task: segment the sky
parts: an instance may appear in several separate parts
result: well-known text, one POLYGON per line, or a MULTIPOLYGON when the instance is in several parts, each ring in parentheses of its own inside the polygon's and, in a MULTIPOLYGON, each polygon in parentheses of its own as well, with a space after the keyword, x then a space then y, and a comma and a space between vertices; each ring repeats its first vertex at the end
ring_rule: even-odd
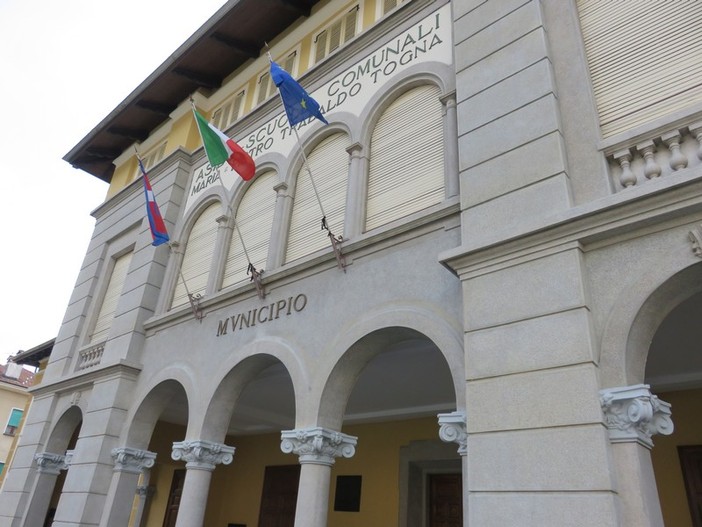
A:
POLYGON ((0 160, 0 248, 0 363, 20 350, 27 350, 57 336, 94 227, 94 219, 90 213, 103 202, 107 191, 106 183, 64 161, 62 157, 85 136, 224 4, 226 0, 199 0, 195 3, 176 0, 0 0, 0 160))

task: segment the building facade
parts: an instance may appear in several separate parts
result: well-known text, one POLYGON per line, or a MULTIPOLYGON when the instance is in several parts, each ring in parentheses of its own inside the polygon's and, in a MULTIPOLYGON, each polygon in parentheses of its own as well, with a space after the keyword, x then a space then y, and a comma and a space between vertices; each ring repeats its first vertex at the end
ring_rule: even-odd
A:
POLYGON ((23 422, 23 418, 31 400, 28 389, 33 383, 34 374, 28 370, 23 368, 18 364, 10 363, 0 366, 0 419, 3 424, 3 431, 0 437, 0 487, 4 480, 16 447, 16 440, 20 433, 23 422))
POLYGON ((0 526, 379 526, 700 526, 700 480, 702 359, 697 351, 702 291, 702 2, 605 2, 594 0, 231 0, 72 150, 65 160, 110 184, 106 199, 93 213, 97 223, 76 286, 0 497, 0 526), (190 97, 198 110, 253 155, 257 177, 246 183, 228 168, 208 165, 191 110, 190 97), (329 125, 310 119, 291 130, 268 72, 267 51, 320 102, 329 125), (142 155, 173 242, 152 246, 134 148, 142 155))

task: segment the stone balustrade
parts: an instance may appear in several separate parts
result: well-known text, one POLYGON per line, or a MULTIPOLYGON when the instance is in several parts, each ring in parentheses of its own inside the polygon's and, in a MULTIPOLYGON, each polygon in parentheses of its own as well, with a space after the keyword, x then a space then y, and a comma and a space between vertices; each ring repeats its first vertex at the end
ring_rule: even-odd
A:
POLYGON ((100 364, 104 350, 105 342, 80 350, 79 355, 78 362, 76 366, 76 371, 84 370, 100 364))
POLYGON ((663 178, 675 172, 702 165, 702 120, 686 126, 662 133, 619 149, 607 156, 610 173, 616 192, 659 178, 663 178))

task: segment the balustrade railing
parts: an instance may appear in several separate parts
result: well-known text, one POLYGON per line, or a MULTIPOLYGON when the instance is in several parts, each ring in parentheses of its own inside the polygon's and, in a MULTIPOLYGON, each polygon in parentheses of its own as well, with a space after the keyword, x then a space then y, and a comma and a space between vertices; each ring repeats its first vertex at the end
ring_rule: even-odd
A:
POLYGON ((652 137, 620 149, 607 156, 611 178, 616 192, 686 169, 702 165, 702 120, 693 124, 661 134, 652 137))
POLYGON ((78 371, 90 368, 100 364, 104 349, 105 342, 80 350, 78 361, 76 368, 78 371))

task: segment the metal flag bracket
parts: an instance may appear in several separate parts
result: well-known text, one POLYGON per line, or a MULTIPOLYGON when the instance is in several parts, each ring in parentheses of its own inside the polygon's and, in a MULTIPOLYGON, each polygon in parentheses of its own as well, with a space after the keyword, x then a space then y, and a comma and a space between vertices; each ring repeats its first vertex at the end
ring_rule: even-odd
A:
POLYGON ((249 263, 246 273, 250 275, 250 281, 254 282, 258 295, 261 300, 265 299, 266 294, 261 279, 264 270, 258 271, 252 263, 249 263))
POLYGON ((194 294, 188 292, 188 298, 190 303, 191 309, 196 320, 201 323, 204 316, 202 309, 200 305, 200 300, 202 299, 202 295, 198 293, 194 294))
POLYGON ((321 221, 322 229, 327 231, 337 262, 338 268, 345 273, 346 271, 346 265, 345 257, 342 252, 341 245, 343 241, 343 237, 334 235, 329 228, 326 220, 326 216, 324 216, 321 221))

